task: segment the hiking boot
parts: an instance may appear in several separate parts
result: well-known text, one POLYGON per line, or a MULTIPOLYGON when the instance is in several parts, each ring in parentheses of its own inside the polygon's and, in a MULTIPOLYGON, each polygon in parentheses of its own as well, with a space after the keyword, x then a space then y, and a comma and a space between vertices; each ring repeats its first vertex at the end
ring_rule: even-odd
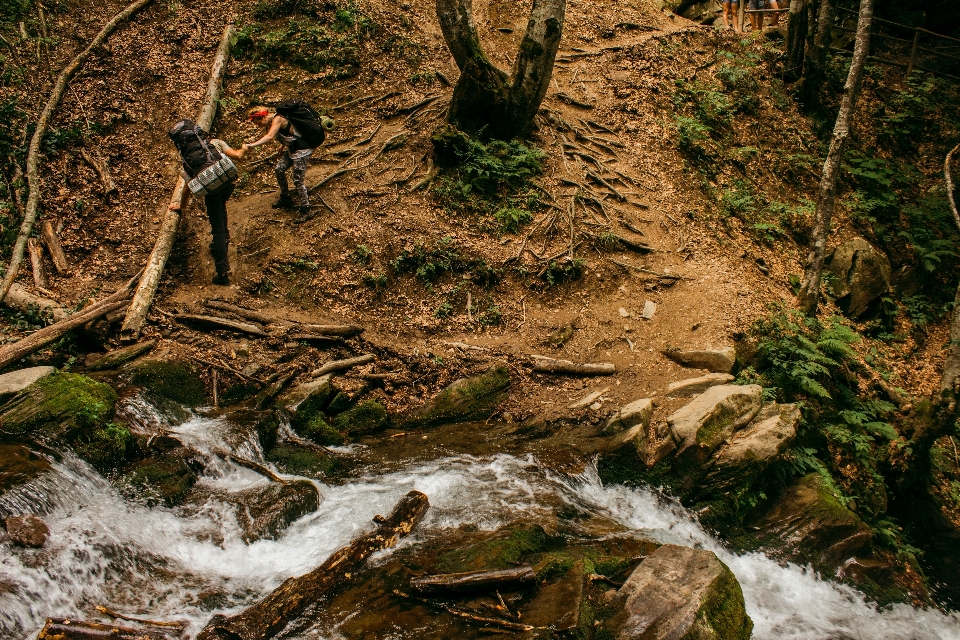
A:
POLYGON ((226 273, 218 273, 213 277, 212 282, 214 285, 227 286, 230 284, 229 279, 229 275, 226 273))
POLYGON ((287 208, 291 208, 295 205, 291 197, 288 193, 282 193, 279 197, 271 206, 274 209, 287 208))
POLYGON ((301 206, 299 209, 299 213, 298 217, 294 221, 295 224, 301 224, 306 222, 312 219, 314 215, 309 206, 301 206))

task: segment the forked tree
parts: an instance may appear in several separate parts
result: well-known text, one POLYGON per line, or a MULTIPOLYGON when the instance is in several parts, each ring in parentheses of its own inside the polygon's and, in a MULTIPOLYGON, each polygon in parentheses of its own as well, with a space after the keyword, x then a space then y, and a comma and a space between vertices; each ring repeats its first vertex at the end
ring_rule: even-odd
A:
POLYGON ((467 132, 498 139, 510 139, 524 136, 529 132, 549 85, 563 28, 566 0, 534 0, 525 34, 510 75, 494 65, 483 50, 473 18, 472 0, 436 0, 437 13, 443 35, 461 73, 453 94, 448 114, 448 122, 467 132))

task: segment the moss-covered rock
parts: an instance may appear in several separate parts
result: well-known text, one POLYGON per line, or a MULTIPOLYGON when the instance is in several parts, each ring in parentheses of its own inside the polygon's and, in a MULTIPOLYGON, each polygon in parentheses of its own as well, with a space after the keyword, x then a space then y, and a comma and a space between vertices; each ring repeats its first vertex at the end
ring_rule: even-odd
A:
POLYGON ((23 436, 45 443, 69 444, 83 432, 91 433, 105 425, 113 418, 117 396, 116 392, 109 386, 79 374, 57 373, 41 379, 16 395, 0 408, 0 434, 11 436, 23 436))
POLYGON ((316 478, 324 477, 340 470, 341 464, 340 460, 305 448, 289 445, 280 445, 268 451, 265 456, 266 460, 275 464, 282 472, 316 478))
POLYGON ((296 405, 291 421, 291 425, 297 432, 302 434, 302 429, 316 416, 326 410, 332 399, 338 392, 332 383, 332 377, 328 375, 299 386, 293 389, 284 396, 282 403, 288 405, 296 405))
POLYGON ((244 401, 256 395, 260 389, 259 385, 253 382, 245 381, 240 381, 225 388, 218 398, 222 406, 229 406, 244 401))
POLYGON ((203 404, 206 397, 205 387, 196 370, 190 365, 186 363, 175 361, 147 360, 134 365, 132 369, 131 384, 145 388, 148 394, 175 401, 191 408, 203 404))
POLYGON ((301 435, 321 445, 330 446, 335 446, 344 444, 345 440, 344 434, 329 424, 326 420, 323 415, 317 414, 300 430, 301 435))
POLYGON ((542 551, 548 547, 550 539, 543 528, 538 525, 519 527, 500 533, 494 538, 467 545, 444 553, 438 558, 436 567, 439 572, 450 573, 505 568, 519 564, 523 560, 527 560, 531 555, 542 551))
POLYGON ((319 494, 312 482, 305 480, 301 480, 283 484, 273 483, 264 487, 256 487, 232 494, 227 500, 236 506, 237 518, 243 530, 242 539, 247 543, 266 538, 276 538, 293 522, 303 516, 316 510, 319 505, 319 494))
POLYGON ((483 420, 489 418, 508 395, 511 382, 508 369, 502 366, 496 366, 481 374, 468 378, 458 380, 448 386, 411 417, 407 420, 406 425, 411 428, 436 426, 442 424, 483 420))
POLYGON ((198 479, 199 460, 192 450, 181 447, 146 458, 140 461, 130 470, 121 477, 120 482, 125 492, 132 497, 141 498, 151 505, 163 504, 168 507, 176 506, 182 503, 190 490, 198 479))
POLYGON ((335 429, 351 435, 364 435, 380 431, 386 427, 388 419, 385 407, 378 400, 371 399, 360 403, 333 418, 332 422, 335 429))
POLYGON ((135 444, 133 435, 125 426, 114 423, 108 424, 82 432, 73 445, 75 452, 83 459, 90 463, 94 468, 103 473, 116 469, 126 461, 135 444))
POLYGON ((327 416, 334 416, 349 409, 352 403, 349 395, 341 391, 337 391, 333 396, 326 409, 327 416))
POLYGON ((157 340, 147 340, 145 341, 110 351, 101 357, 88 368, 89 371, 98 371, 114 369, 143 355, 151 351, 157 345, 157 340))

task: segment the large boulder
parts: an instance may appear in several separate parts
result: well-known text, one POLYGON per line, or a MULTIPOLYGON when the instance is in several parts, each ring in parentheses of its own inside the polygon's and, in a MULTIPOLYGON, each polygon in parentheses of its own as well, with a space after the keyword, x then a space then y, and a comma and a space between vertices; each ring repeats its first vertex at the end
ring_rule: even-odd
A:
POLYGON ((736 351, 734 347, 725 347, 717 349, 690 349, 668 348, 663 352, 667 357, 684 366, 694 368, 706 369, 711 372, 729 374, 734 368, 736 361, 736 351))
POLYGON ((623 603, 623 609, 605 623, 606 630, 619 640, 749 640, 754 625, 746 612, 741 588, 732 572, 713 552, 668 544, 662 546, 639 565, 619 590, 618 601, 623 603))
POLYGON ((41 518, 35 515, 10 516, 4 521, 8 536, 12 542, 21 546, 33 548, 42 548, 45 544, 50 533, 49 528, 41 518))
POLYGON ((119 480, 121 486, 127 494, 143 500, 149 505, 163 505, 167 507, 173 507, 182 503, 190 490, 198 480, 198 472, 203 470, 204 462, 203 455, 189 447, 176 447, 148 457, 135 463, 119 480))
POLYGON ((247 543, 266 538, 277 538, 290 524, 306 514, 316 511, 320 501, 319 493, 313 483, 305 479, 286 483, 272 483, 264 487, 257 487, 234 493, 227 500, 235 505, 239 524, 243 530, 242 538, 247 543))
POLYGON ((90 432, 106 424, 113 418, 117 395, 111 387, 82 375, 65 373, 59 373, 44 377, 20 392, 0 407, 0 435, 26 437, 44 444, 58 443, 66 444, 74 440, 83 432, 90 432))
POLYGON ((844 506, 832 492, 820 474, 812 473, 798 480, 786 489, 770 511, 761 518, 753 527, 759 540, 771 551, 783 559, 801 564, 812 564, 814 568, 823 573, 833 575, 843 562, 868 545, 872 539, 871 530, 858 516, 844 506))
POLYGON ((643 398, 624 405, 608 418, 601 430, 601 434, 606 435, 617 433, 638 427, 640 431, 644 431, 649 427, 653 411, 653 406, 651 398, 643 398))
POLYGON ((369 399, 358 404, 335 416, 332 420, 332 427, 339 432, 354 435, 364 435, 374 433, 385 428, 388 421, 386 409, 380 402, 374 399, 369 399))
POLYGON ((19 370, 0 375, 0 402, 4 401, 22 391, 38 380, 54 373, 57 368, 50 366, 38 366, 19 370))
POLYGON ((833 277, 829 279, 831 291, 844 314, 855 319, 868 315, 876 310, 878 300, 890 292, 891 280, 891 267, 888 257, 862 238, 855 238, 839 246, 828 256, 824 266, 825 271, 833 277))
POLYGON ((669 397, 691 397, 702 393, 711 387, 730 383, 734 380, 734 376, 726 373, 712 373, 705 376, 687 379, 671 383, 668 386, 665 395, 669 397))
POLYGON ((671 415, 666 419, 678 449, 677 455, 690 457, 702 462, 739 429, 749 423, 762 408, 762 388, 758 385, 719 385, 711 388, 671 415))
POLYGON ((444 424, 484 420, 494 414, 500 404, 508 395, 511 382, 508 369, 502 366, 496 366, 481 374, 453 382, 407 420, 406 426, 411 428, 436 426, 444 424))

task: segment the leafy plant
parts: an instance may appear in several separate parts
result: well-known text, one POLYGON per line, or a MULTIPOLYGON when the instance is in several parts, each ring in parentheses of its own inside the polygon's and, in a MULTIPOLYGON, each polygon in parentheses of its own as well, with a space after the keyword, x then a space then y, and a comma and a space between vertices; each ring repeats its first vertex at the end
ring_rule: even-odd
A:
POLYGON ((352 255, 352 260, 358 264, 364 265, 370 262, 372 255, 371 249, 363 244, 356 245, 356 247, 352 255))
POLYGON ((425 286, 430 287, 447 273, 466 273, 471 280, 479 284, 491 284, 498 279, 497 273, 482 259, 471 258, 462 254, 451 236, 444 236, 429 246, 419 242, 403 250, 390 264, 396 274, 413 273, 425 286))
POLYGON ((504 233, 516 233, 522 227, 528 224, 533 220, 533 216, 529 211, 512 207, 505 207, 497 210, 494 214, 494 218, 498 224, 500 229, 504 233))

